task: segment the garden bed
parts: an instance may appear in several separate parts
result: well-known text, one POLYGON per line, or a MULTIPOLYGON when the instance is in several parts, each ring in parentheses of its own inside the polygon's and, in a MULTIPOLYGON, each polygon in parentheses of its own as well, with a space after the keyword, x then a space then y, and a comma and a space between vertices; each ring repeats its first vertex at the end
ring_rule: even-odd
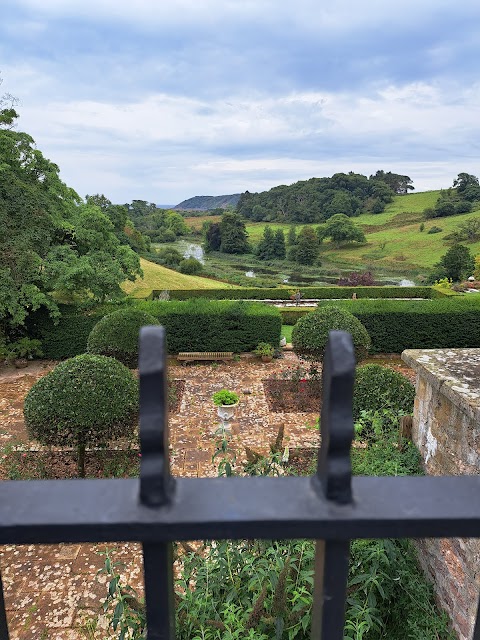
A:
POLYGON ((300 412, 318 413, 321 407, 321 392, 322 386, 320 380, 304 379, 297 380, 277 379, 270 378, 263 381, 263 385, 266 398, 270 411, 291 413, 300 412))

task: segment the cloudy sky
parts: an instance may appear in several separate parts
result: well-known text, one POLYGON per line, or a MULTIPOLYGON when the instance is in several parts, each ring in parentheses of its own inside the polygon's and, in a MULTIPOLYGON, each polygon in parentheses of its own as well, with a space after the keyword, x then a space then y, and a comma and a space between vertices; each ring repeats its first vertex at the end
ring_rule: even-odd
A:
POLYGON ((348 170, 369 174, 380 168, 410 175, 418 191, 450 186, 458 171, 480 174, 480 1, 464 0, 458 6, 450 0, 405 0, 401 3, 376 0, 103 0, 2 0, 0 27, 0 89, 20 98, 20 129, 32 134, 43 153, 60 166, 63 179, 81 195, 101 192, 117 203, 137 198, 169 205, 195 195, 213 195, 267 189, 277 185, 348 170))

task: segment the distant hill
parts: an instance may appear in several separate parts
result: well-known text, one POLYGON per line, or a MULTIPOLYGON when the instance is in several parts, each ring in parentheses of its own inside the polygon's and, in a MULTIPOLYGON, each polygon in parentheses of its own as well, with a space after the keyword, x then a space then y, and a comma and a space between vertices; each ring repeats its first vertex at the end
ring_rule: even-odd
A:
POLYGON ((241 194, 230 194, 232 195, 208 196, 196 196, 183 201, 173 207, 173 209, 182 210, 209 210, 217 208, 226 208, 227 206, 236 207, 241 194))

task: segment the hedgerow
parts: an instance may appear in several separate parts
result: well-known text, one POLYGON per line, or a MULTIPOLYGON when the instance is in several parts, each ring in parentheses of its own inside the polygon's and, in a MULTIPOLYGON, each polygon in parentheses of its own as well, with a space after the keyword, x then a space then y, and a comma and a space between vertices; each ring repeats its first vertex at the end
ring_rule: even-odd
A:
POLYGON ((168 353, 176 353, 183 351, 231 351, 238 353, 253 350, 259 342, 267 342, 273 345, 278 345, 281 331, 281 317, 277 308, 262 304, 249 303, 241 301, 209 301, 201 300, 179 301, 139 301, 136 306, 155 317, 166 330, 168 353))
MULTIPOLYGON (((355 293, 358 298, 378 299, 376 298, 434 298, 443 297, 442 293, 428 286, 417 287, 379 286, 364 287, 334 286, 327 287, 295 287, 295 291, 300 291, 303 299, 349 299, 355 293)), ((222 299, 231 300, 237 299, 268 300, 289 300, 293 290, 291 287, 265 288, 246 288, 182 290, 170 290, 170 300, 186 300, 194 298, 222 299)), ((162 292, 158 290, 153 290, 150 299, 155 300, 162 292)))

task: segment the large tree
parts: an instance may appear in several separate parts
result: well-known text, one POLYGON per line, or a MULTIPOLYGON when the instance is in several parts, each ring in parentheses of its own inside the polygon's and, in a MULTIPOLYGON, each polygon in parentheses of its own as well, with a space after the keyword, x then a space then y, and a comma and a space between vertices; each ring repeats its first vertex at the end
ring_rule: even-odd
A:
POLYGON ((456 282, 463 280, 472 275, 475 269, 475 261, 469 249, 465 246, 460 244, 456 244, 449 249, 441 258, 439 262, 435 265, 434 278, 437 279, 446 277, 456 282))
POLYGON ((128 247, 122 245, 116 236, 114 225, 98 206, 84 204, 79 196, 60 180, 58 166, 50 161, 37 149, 31 136, 14 128, 18 114, 11 106, 0 103, 0 325, 7 331, 23 323, 29 313, 43 305, 48 307, 52 313, 59 313, 52 292, 59 291, 81 294, 99 299, 121 295, 120 284, 125 279, 134 279, 140 272, 138 256, 128 247))
POLYGON ((356 242, 363 243, 367 241, 362 230, 354 224, 352 220, 347 216, 343 214, 336 214, 329 219, 323 226, 319 228, 319 236, 321 239, 330 238, 334 244, 339 245, 351 242, 356 242))
POLYGON ((378 170, 374 175, 370 176, 371 179, 384 182, 391 188, 393 192, 399 195, 406 195, 409 191, 414 190, 412 179, 408 176, 394 173, 390 171, 386 172, 382 170, 378 170))
POLYGON ((463 172, 461 172, 453 182, 453 186, 456 190, 462 200, 470 201, 479 200, 480 198, 480 188, 479 179, 474 175, 463 172))
POLYGON ((246 231, 245 224, 242 219, 237 213, 227 212, 222 217, 222 219, 219 225, 220 229, 221 240, 220 251, 226 253, 237 254, 246 253, 250 250, 248 242, 248 235, 246 231))

